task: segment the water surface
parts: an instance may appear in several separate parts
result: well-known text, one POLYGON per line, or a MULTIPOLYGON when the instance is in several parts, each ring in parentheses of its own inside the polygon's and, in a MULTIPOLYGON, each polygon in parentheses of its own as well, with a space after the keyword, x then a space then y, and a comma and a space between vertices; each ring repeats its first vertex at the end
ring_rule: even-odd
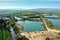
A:
POLYGON ((47 19, 51 21, 53 25, 60 26, 60 20, 52 19, 47 19))
POLYGON ((19 21, 15 23, 19 24, 23 26, 25 31, 33 32, 34 31, 44 30, 43 25, 42 27, 42 22, 30 21, 19 21))
POLYGON ((12 37, 14 40, 17 40, 18 38, 13 28, 11 27, 10 29, 12 37))

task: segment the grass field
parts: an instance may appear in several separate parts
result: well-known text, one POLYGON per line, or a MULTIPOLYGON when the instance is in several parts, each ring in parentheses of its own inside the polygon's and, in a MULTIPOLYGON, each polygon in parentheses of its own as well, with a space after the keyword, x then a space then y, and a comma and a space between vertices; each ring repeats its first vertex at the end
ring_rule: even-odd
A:
POLYGON ((5 30, 1 31, 0 29, 0 40, 12 40, 12 36, 11 38, 10 34, 8 30, 5 30))

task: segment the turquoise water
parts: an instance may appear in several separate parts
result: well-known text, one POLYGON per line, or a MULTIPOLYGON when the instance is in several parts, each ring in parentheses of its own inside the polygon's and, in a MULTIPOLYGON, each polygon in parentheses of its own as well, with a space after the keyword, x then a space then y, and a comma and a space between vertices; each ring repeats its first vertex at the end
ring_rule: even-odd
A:
POLYGON ((30 32, 42 30, 44 30, 43 25, 42 27, 42 22, 38 22, 32 21, 18 21, 17 24, 19 24, 23 26, 24 26, 24 30, 30 32))
POLYGON ((60 26, 60 20, 52 19, 47 19, 51 21, 53 25, 60 26))

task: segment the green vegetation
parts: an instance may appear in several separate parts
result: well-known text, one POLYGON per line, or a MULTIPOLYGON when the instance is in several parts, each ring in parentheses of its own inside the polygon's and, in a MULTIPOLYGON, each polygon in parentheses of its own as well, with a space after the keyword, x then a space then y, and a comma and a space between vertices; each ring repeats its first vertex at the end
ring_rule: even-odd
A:
POLYGON ((0 40, 13 40, 11 36, 9 31, 7 30, 0 30, 0 40))
POLYGON ((0 19, 0 40, 13 40, 11 34, 10 33, 10 29, 9 31, 10 27, 7 23, 6 25, 7 21, 7 20, 0 19), (7 25, 8 25, 8 26, 7 27, 7 25))

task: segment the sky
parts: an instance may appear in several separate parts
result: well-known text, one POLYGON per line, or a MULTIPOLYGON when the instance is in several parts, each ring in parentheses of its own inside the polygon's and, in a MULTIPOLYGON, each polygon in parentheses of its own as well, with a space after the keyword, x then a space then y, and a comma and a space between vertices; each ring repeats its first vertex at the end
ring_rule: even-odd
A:
POLYGON ((0 9, 29 9, 42 8, 59 8, 60 10, 60 0, 0 0, 0 9))

